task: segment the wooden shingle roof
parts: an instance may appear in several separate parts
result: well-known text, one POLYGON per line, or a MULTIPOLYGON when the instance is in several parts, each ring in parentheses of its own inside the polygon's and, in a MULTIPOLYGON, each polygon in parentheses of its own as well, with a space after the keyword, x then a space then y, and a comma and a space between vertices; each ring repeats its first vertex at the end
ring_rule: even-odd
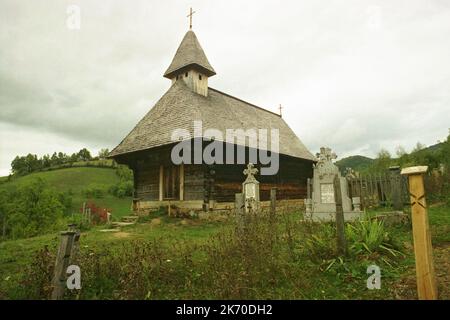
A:
POLYGON ((189 67, 193 67, 197 69, 202 72, 209 77, 215 75, 216 73, 212 66, 210 64, 195 34, 192 30, 189 30, 184 37, 170 65, 164 74, 164 77, 171 78, 179 72, 183 72, 183 70, 189 67))
MULTIPOLYGON (((194 92, 182 81, 176 81, 154 106, 139 122, 117 147, 112 150, 109 156, 112 157, 174 143, 171 139, 172 132, 177 129, 186 129, 193 137, 193 121, 202 121, 203 131, 209 128, 219 129, 225 137, 226 129, 267 129, 270 136, 270 129, 279 129, 279 153, 290 156, 314 161, 315 157, 311 154, 300 140, 281 117, 276 114, 226 94, 214 89, 209 88, 207 97, 194 92)), ((270 151, 270 142, 268 146, 270 151)))

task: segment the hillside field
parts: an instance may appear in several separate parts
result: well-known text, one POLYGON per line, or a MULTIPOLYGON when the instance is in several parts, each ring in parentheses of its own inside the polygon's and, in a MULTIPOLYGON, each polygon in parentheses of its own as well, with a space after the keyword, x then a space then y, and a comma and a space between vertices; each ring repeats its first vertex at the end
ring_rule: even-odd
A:
POLYGON ((7 177, 1 177, 0 182, 0 188, 11 189, 28 183, 35 179, 40 178, 47 182, 50 187, 59 192, 70 192, 72 196, 72 200, 73 204, 72 209, 73 212, 78 212, 84 202, 90 201, 101 207, 105 207, 112 210, 113 218, 118 219, 122 216, 130 213, 131 201, 131 197, 118 198, 108 193, 108 189, 113 185, 117 184, 120 180, 114 169, 109 168, 89 167, 75 167, 34 173, 20 177, 14 178, 10 181, 7 181, 7 177), (90 188, 95 188, 103 190, 103 195, 99 198, 89 198, 84 195, 83 191, 90 188))

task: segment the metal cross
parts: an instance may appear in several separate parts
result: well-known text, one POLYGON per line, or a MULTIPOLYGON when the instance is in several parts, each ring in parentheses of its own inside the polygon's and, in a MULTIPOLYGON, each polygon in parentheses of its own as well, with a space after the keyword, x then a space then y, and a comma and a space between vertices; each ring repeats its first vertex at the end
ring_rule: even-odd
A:
POLYGON ((192 6, 190 9, 190 14, 189 14, 186 16, 190 18, 190 29, 192 29, 192 17, 195 12, 195 11, 192 10, 192 6))
POLYGON ((281 118, 282 115, 282 106, 280 103, 279 108, 279 114, 281 118))

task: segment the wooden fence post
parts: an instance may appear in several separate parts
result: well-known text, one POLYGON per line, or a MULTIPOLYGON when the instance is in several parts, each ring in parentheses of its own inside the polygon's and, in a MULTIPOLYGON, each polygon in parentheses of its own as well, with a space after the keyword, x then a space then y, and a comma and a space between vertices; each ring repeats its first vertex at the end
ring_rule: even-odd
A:
POLYGON ((67 269, 70 264, 72 252, 74 245, 76 246, 75 242, 77 242, 79 238, 79 233, 76 231, 70 230, 61 232, 61 240, 56 259, 55 265, 54 276, 52 282, 53 289, 51 297, 52 300, 59 300, 63 298, 66 285, 66 281, 67 275, 66 273, 67 269))
POLYGON ((416 268, 417 284, 418 296, 420 300, 434 300, 438 297, 432 250, 431 235, 429 231, 429 227, 428 214, 426 205, 423 175, 427 170, 428 166, 406 167, 400 173, 407 176, 409 181, 409 188, 411 207, 411 214, 413 234, 416 268))
POLYGON ((272 221, 275 216, 276 212, 276 188, 271 188, 270 193, 270 214, 272 221))
POLYGON ((402 192, 401 191, 402 186, 400 178, 400 167, 398 166, 391 166, 390 168, 389 166, 391 185, 391 193, 393 206, 394 210, 399 210, 399 211, 403 210, 403 203, 401 197, 402 192))
POLYGON ((245 206, 244 197, 243 193, 236 193, 235 196, 235 206, 236 218, 238 227, 238 231, 241 233, 244 229, 244 215, 245 211, 244 206, 245 206))
POLYGON ((344 216, 342 204, 342 197, 340 183, 339 175, 336 174, 334 180, 333 187, 334 185, 334 195, 336 206, 336 217, 337 239, 337 246, 339 254, 346 256, 347 254, 347 245, 345 235, 345 229, 344 216))

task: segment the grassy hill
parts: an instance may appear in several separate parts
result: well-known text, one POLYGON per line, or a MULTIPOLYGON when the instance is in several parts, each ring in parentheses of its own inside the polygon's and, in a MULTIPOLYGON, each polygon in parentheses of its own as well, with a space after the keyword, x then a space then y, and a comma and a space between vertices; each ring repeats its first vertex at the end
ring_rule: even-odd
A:
POLYGON ((81 207, 83 202, 89 201, 94 202, 97 206, 106 207, 112 210, 113 218, 118 218, 130 212, 131 197, 122 198, 118 198, 108 193, 108 189, 113 185, 117 184, 120 180, 115 170, 110 168, 88 167, 75 167, 34 173, 25 176, 13 178, 11 181, 0 183, 0 189, 11 189, 30 182, 34 179, 40 178, 47 182, 50 187, 59 192, 69 192, 72 196, 73 206, 72 210, 77 211, 81 207), (103 190, 103 195, 98 198, 89 198, 85 196, 85 190, 94 188, 103 190))
POLYGON ((336 162, 336 164, 339 168, 342 173, 346 168, 351 168, 356 171, 362 171, 371 165, 372 165, 374 160, 368 157, 357 155, 355 156, 350 156, 342 159, 336 162))

